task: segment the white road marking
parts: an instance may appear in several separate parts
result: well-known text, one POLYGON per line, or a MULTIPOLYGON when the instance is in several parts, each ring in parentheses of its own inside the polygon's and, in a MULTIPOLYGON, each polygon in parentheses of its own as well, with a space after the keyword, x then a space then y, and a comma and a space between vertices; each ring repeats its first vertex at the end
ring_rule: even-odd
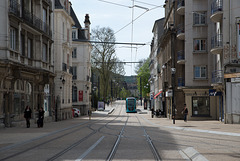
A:
POLYGON ((86 157, 98 144, 102 141, 105 136, 102 136, 100 139, 87 150, 79 157, 77 157, 79 158, 74 161, 80 161, 86 157))

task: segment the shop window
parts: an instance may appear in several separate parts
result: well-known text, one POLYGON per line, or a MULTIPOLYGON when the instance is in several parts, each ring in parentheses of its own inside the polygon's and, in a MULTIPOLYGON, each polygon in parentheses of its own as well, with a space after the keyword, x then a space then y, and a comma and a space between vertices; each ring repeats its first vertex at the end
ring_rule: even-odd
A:
POLYGON ((199 97, 195 96, 197 97, 192 97, 192 115, 195 116, 210 116, 210 98, 208 97, 199 97))

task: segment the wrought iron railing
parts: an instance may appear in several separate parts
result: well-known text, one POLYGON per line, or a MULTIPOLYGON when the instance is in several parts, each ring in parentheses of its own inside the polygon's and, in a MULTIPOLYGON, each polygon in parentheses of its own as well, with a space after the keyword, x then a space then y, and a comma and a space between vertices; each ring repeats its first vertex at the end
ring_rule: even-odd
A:
MULTIPOLYGON (((20 18, 21 18, 27 23, 31 26, 39 30, 44 32, 45 33, 50 36, 52 36, 52 32, 49 26, 49 25, 42 21, 42 20, 32 13, 27 9, 26 8, 22 9, 22 12, 20 12, 21 8, 21 6, 18 2, 17 0, 10 0, 9 12, 20 18)), ((50 5, 51 3, 51 1, 49 0, 45 0, 48 1, 50 5)))
POLYGON ((220 11, 223 11, 223 1, 221 0, 215 0, 211 5, 211 14, 213 14, 220 11))
POLYGON ((179 24, 177 27, 177 34, 185 33, 184 26, 184 24, 179 24))
POLYGON ((212 83, 215 84, 223 83, 223 70, 216 70, 212 72, 212 83))
POLYGON ((223 47, 223 35, 221 34, 219 34, 211 38, 211 47, 214 48, 223 47))
POLYGON ((185 55, 184 50, 180 50, 182 51, 178 51, 177 54, 177 59, 178 61, 183 60, 185 60, 185 55))
POLYGON ((178 0, 178 8, 186 6, 185 5, 185 0, 178 0))
POLYGON ((9 12, 14 14, 14 15, 19 17, 20 15, 20 5, 17 0, 10 0, 9 12))

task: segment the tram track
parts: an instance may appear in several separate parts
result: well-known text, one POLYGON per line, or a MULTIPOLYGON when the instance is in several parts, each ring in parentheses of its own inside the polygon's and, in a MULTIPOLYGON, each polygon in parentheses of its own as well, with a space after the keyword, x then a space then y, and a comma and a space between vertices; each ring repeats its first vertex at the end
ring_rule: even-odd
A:
POLYGON ((144 132, 144 135, 146 138, 151 150, 156 161, 161 161, 162 160, 158 152, 158 151, 154 145, 151 138, 150 137, 146 131, 146 130, 142 124, 141 123, 138 117, 138 116, 135 115, 135 116, 137 119, 141 127, 144 132))
MULTIPOLYGON (((52 142, 57 140, 74 133, 79 131, 85 128, 88 128, 93 131, 92 132, 86 136, 74 143, 69 146, 53 156, 46 160, 54 160, 61 156, 68 151, 72 149, 98 132, 99 132, 99 130, 105 126, 106 126, 106 124, 102 126, 96 130, 90 127, 96 122, 103 121, 110 117, 108 114, 104 119, 101 119, 92 121, 88 121, 66 128, 56 131, 53 132, 49 134, 39 137, 20 143, 16 144, 3 148, 0 149, 0 153, 4 152, 8 150, 12 150, 23 145, 29 148, 24 148, 21 150, 15 153, 0 159, 0 161, 2 161, 10 159, 21 155, 30 151, 31 150, 36 149, 46 144, 48 144, 52 142), (48 139, 44 141, 33 146, 26 146, 26 145, 46 138, 48 137, 53 137, 55 138, 49 139, 48 139), (63 132, 67 132, 65 131, 68 131, 68 132, 56 137, 53 136, 55 135, 58 135, 63 132), (72 130, 70 131, 69 132, 68 130, 72 130), (73 128, 78 128, 76 129, 73 128), (73 130, 70 129, 75 129, 73 130)), ((115 116, 115 119, 112 120, 107 123, 107 124, 119 117, 120 113, 117 115, 119 116, 115 116)), ((116 113, 115 112, 115 110, 114 110, 112 114, 116 113)))

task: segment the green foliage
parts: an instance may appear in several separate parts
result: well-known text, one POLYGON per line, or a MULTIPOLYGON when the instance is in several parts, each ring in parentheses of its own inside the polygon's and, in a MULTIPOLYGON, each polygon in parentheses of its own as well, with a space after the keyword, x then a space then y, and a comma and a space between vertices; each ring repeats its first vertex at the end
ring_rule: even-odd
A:
POLYGON ((148 80, 150 76, 150 72, 149 67, 150 59, 148 58, 139 69, 137 72, 138 74, 138 79, 137 77, 138 83, 138 89, 140 92, 140 77, 141 79, 141 83, 142 93, 142 97, 146 97, 149 92, 150 92, 150 88, 148 80))

